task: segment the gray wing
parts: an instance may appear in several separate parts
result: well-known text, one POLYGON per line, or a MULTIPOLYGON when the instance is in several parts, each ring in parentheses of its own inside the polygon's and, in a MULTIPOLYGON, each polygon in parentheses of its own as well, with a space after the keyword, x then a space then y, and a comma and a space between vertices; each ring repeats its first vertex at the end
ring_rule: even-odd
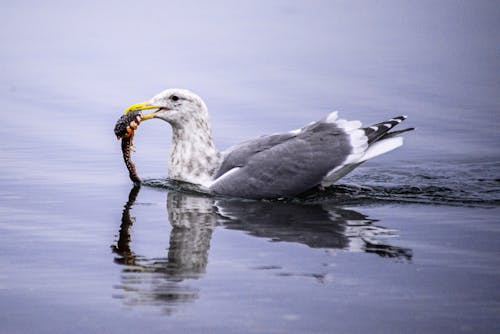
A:
POLYGON ((265 198, 291 196, 301 193, 319 184, 328 172, 341 164, 351 152, 350 138, 348 134, 336 124, 320 121, 295 132, 261 137, 241 144, 228 153, 224 159, 214 181, 210 187, 213 192, 231 196, 250 198, 265 198))

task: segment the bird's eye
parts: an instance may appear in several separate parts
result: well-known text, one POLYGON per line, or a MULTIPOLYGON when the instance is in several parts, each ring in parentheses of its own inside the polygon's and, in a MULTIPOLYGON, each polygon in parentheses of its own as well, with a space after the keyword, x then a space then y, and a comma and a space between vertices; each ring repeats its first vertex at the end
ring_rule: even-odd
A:
POLYGON ((172 95, 171 98, 172 102, 173 100, 174 102, 179 100, 179 97, 175 95, 172 95))

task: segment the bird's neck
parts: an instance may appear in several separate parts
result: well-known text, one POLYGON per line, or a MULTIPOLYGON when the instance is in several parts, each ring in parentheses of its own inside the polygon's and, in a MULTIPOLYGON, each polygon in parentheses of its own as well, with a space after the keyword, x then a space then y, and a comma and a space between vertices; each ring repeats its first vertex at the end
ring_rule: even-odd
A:
POLYGON ((219 166, 221 157, 214 145, 212 139, 210 125, 207 120, 192 120, 181 125, 172 125, 172 147, 169 166, 169 176, 171 179, 203 185, 211 181, 219 166))

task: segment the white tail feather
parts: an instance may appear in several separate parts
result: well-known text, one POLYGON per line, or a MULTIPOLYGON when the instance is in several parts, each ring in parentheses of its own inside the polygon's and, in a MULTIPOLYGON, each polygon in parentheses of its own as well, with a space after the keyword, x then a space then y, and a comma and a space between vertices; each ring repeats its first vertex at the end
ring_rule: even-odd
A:
POLYGON ((322 180, 321 184, 324 186, 330 186, 339 179, 343 177, 367 160, 388 152, 393 150, 403 145, 403 137, 393 137, 378 141, 368 147, 363 156, 359 160, 355 161, 348 161, 348 163, 339 166, 333 170, 329 172, 327 176, 322 180))
POLYGON ((394 138, 389 138, 378 141, 369 146, 362 158, 358 162, 362 162, 370 159, 393 150, 403 145, 403 137, 392 137, 394 138))

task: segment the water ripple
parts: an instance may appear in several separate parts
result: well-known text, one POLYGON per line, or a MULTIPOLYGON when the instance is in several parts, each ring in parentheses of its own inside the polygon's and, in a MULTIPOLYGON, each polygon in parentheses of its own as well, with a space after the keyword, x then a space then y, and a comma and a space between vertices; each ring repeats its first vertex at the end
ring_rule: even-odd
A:
MULTIPOLYGON (((500 206, 500 162, 495 162, 481 163, 468 163, 448 165, 413 166, 405 166, 389 169, 382 167, 361 167, 353 174, 343 179, 343 183, 331 186, 323 190, 315 189, 307 192, 296 198, 285 200, 286 201, 313 203, 327 201, 333 201, 339 204, 368 204, 380 202, 413 203, 468 206, 500 206)), ((150 179, 143 182, 146 186, 191 192, 200 192, 192 185, 165 179, 150 179)))

